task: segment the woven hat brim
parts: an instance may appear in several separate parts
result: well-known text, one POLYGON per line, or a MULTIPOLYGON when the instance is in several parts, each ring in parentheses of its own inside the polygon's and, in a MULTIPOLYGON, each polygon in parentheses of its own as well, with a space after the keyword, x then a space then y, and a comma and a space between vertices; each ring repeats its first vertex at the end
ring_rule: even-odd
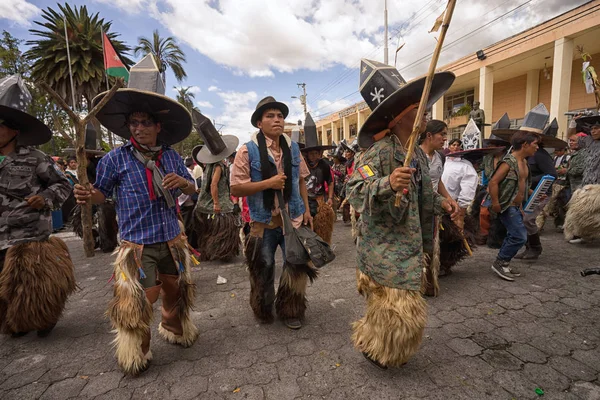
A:
POLYGON ((510 142, 506 140, 498 139, 483 139, 483 143, 484 145, 499 146, 510 146, 510 142))
MULTIPOLYGON (((387 129, 390 122, 410 105, 420 102, 425 83, 426 78, 424 77, 408 83, 394 92, 375 108, 365 121, 358 134, 358 143, 361 148, 368 148, 374 143, 373 136, 383 130, 387 129)), ((455 79, 455 75, 451 72, 438 72, 434 76, 426 109, 430 107, 441 98, 444 94, 451 86, 455 79)))
MULTIPOLYGON (((192 132, 192 122, 191 115, 185 107, 173 99, 166 96, 151 92, 127 88, 119 89, 103 108, 99 111, 96 117, 102 125, 117 135, 126 139, 130 138, 131 134, 126 120, 128 115, 136 111, 151 112, 158 118, 161 125, 161 130, 157 139, 164 144, 171 145, 183 140, 192 132)), ((103 92, 93 99, 92 103, 94 107, 109 92, 103 92)))
MULTIPOLYGON (((567 142, 555 137, 549 135, 545 135, 539 134, 542 139, 542 143, 544 146, 553 148, 563 146, 567 146, 567 142)), ((512 137, 515 133, 521 131, 518 129, 500 129, 498 130, 494 130, 492 133, 497 136, 501 139, 505 140, 510 143, 512 137)), ((522 131, 525 132, 530 132, 528 131, 522 131)))
POLYGON ((235 136, 231 135, 223 135, 222 138, 226 146, 224 150, 218 154, 215 155, 210 152, 207 146, 203 146, 199 151, 193 151, 192 156, 197 163, 210 164, 218 162, 223 160, 228 157, 235 152, 239 143, 239 138, 235 136))
POLYGON ((264 112, 269 109, 277 109, 281 111, 285 120, 289 114, 289 110, 288 106, 283 103, 275 101, 276 102, 272 102, 266 103, 261 106, 255 110, 251 117, 251 123, 253 126, 258 128, 257 125, 258 120, 261 119, 264 112))
POLYGON ((0 105, 0 119, 5 119, 17 124, 19 133, 16 140, 19 145, 28 146, 32 146, 44 144, 51 140, 53 134, 49 127, 35 117, 27 113, 11 107, 0 105))

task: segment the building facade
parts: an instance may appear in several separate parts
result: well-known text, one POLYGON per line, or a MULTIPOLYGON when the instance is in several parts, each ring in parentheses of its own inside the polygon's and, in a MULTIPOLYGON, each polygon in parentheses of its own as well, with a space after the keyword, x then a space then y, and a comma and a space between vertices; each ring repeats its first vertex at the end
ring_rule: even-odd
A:
MULTIPOLYGON (((432 118, 445 120, 449 125, 449 137, 459 137, 468 119, 468 115, 474 101, 478 101, 486 116, 486 123, 492 125, 507 111, 514 126, 520 126, 525 113, 539 103, 544 103, 550 112, 550 119, 557 118, 559 125, 559 137, 564 138, 568 125, 569 117, 564 113, 596 109, 595 96, 586 92, 582 76, 582 59, 578 49, 583 46, 583 51, 592 55, 591 63, 600 74, 600 0, 594 0, 525 31, 461 58, 438 69, 455 73, 456 79, 452 87, 430 110, 432 118)), ((316 122, 317 128, 326 143, 337 142, 342 139, 353 140, 370 111, 362 101, 316 122)), ((489 136, 491 127, 487 126, 484 133, 485 137, 489 136)))

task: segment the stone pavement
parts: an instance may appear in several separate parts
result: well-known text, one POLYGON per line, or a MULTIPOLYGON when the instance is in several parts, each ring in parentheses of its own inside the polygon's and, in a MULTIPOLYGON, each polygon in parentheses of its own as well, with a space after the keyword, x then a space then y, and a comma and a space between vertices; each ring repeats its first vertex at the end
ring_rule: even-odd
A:
POLYGON ((500 280, 489 270, 496 251, 479 248, 473 257, 456 267, 453 275, 441 279, 441 297, 429 300, 429 321, 421 350, 401 369, 381 371, 370 365, 350 344, 350 323, 362 316, 365 303, 355 289, 355 252, 350 239, 350 228, 338 221, 334 237, 338 259, 321 271, 321 277, 308 291, 310 304, 304 328, 291 332, 279 322, 269 325, 257 325, 248 304, 249 282, 241 259, 232 264, 205 263, 193 272, 198 291, 194 320, 202 332, 196 344, 188 350, 164 343, 155 331, 160 307, 156 307, 152 346, 154 360, 149 370, 137 378, 125 377, 118 371, 113 355, 109 323, 103 315, 113 291, 108 283, 113 256, 99 253, 92 259, 84 258, 81 240, 70 234, 62 234, 71 249, 80 290, 70 299, 63 318, 48 338, 40 339, 33 333, 16 340, 4 335, 0 338, 0 399, 55 399, 78 398, 115 399, 317 399, 532 399, 538 397, 535 388, 544 390, 544 399, 600 399, 600 276, 579 277, 579 269, 600 264, 600 244, 570 245, 554 232, 546 232, 543 237, 544 252, 537 264, 521 265, 524 275, 513 283, 500 280), (228 279, 225 285, 216 285, 218 274, 228 279))

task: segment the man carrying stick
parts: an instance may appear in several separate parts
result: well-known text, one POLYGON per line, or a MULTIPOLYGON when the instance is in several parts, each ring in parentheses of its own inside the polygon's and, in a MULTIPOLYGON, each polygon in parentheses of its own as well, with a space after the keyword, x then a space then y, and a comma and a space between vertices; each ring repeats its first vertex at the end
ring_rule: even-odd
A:
MULTIPOLYGON (((369 60, 362 60, 360 93, 373 111, 359 132, 358 139, 360 147, 367 148, 346 186, 349 202, 361 215, 362 223, 357 246, 358 259, 357 282, 359 292, 367 297, 367 313, 362 319, 354 323, 352 341, 369 361, 383 369, 404 364, 418 350, 426 322, 427 306, 421 294, 423 271, 433 253, 433 215, 457 211, 448 200, 434 192, 429 173, 427 157, 417 145, 412 163, 405 165, 407 149, 417 114, 417 107, 423 93, 426 79, 422 78, 406 84, 395 68, 369 60), (399 208, 395 204, 396 192, 403 194, 399 208)), ((441 72, 433 76, 430 96, 426 101, 428 107, 439 99, 451 85, 455 78, 451 72, 441 72)), ((420 126, 425 129, 425 121, 420 126)))

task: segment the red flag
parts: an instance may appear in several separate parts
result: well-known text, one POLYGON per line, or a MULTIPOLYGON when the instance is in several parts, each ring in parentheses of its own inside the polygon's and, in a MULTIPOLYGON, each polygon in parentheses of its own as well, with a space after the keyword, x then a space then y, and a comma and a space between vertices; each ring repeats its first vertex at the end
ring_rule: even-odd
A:
POLYGON ((103 33, 104 62, 105 69, 108 76, 121 77, 128 81, 129 73, 127 69, 120 59, 110 41, 107 35, 103 33))

